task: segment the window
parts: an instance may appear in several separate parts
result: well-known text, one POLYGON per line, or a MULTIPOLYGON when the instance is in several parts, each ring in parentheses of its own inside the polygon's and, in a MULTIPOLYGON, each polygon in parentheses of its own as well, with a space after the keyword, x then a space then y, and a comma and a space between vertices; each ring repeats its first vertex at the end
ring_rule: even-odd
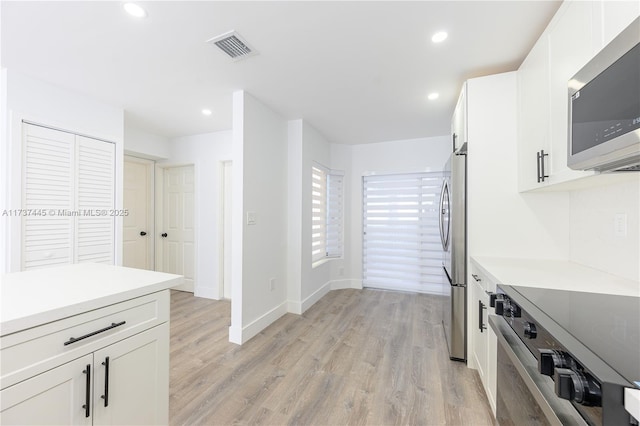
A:
POLYGON ((341 257, 343 250, 343 186, 344 176, 343 172, 330 170, 320 165, 313 165, 312 171, 312 264, 327 258, 341 257))
POLYGON ((442 261, 443 257, 438 225, 438 207, 442 177, 442 173, 418 173, 397 175, 367 176, 363 180, 363 286, 368 287, 428 293, 439 293, 442 282, 442 261))

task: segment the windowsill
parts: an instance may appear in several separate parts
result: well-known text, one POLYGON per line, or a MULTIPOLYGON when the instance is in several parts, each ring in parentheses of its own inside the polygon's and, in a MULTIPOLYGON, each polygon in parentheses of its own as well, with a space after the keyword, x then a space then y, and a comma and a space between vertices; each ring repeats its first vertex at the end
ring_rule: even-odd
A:
POLYGON ((316 261, 312 263, 312 269, 313 269, 322 265, 332 260, 342 259, 342 257, 340 256, 336 256, 334 257, 326 257, 316 261))

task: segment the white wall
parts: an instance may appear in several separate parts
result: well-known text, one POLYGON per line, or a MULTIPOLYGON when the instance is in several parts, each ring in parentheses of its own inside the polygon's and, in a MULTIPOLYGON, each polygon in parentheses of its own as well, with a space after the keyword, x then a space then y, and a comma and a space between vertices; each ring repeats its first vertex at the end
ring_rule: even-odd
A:
MULTIPOLYGON (((123 109, 105 104, 81 94, 5 69, 2 78, 3 82, 2 99, 3 109, 2 146, 0 150, 7 161, 3 160, 2 179, 5 183, 2 209, 21 209, 21 154, 22 120, 114 142, 116 155, 116 193, 115 208, 121 210, 123 201, 122 188, 124 117, 123 109)), ((0 268, 0 272, 20 271, 20 220, 12 220, 2 217, 4 233, 3 243, 5 251, 0 268)), ((122 264, 122 218, 118 216, 116 220, 115 243, 116 251, 115 256, 116 264, 122 264)))
MULTIPOLYGON (((393 141, 373 144, 355 145, 351 148, 351 168, 350 172, 349 193, 350 210, 345 244, 348 245, 352 257, 343 265, 345 273, 352 281, 351 287, 362 288, 362 177, 373 173, 380 174, 441 171, 448 157, 452 147, 450 136, 445 136, 393 141)), ((336 271, 334 276, 339 280, 340 266, 335 264, 336 271)), ((336 147, 336 157, 345 149, 336 147)))
POLYGON ((631 280, 640 281, 640 173, 629 173, 626 181, 593 187, 589 189, 577 190, 570 193, 570 261, 589 266, 631 280), (615 230, 615 214, 626 214, 627 236, 618 235, 615 230))
POLYGON ((162 136, 157 135, 146 130, 128 120, 125 114, 124 127, 124 146, 125 154, 147 159, 152 160, 157 160, 166 159, 170 156, 169 139, 162 136))
POLYGON ((232 160, 232 147, 233 135, 231 131, 225 131, 177 138, 172 140, 168 143, 168 159, 157 163, 161 165, 180 165, 193 164, 195 176, 195 257, 194 295, 216 299, 222 298, 220 259, 222 255, 220 248, 220 241, 222 229, 220 229, 221 189, 221 172, 222 162, 232 160))
POLYGON ((232 323, 230 327, 230 341, 242 344, 287 312, 287 193, 288 189, 287 172, 288 165, 287 122, 275 112, 247 93, 240 91, 233 94, 233 182, 234 194, 243 194, 233 199, 233 218, 244 218, 233 223, 233 254, 232 323), (255 225, 247 225, 247 212, 255 214, 255 225), (275 280, 275 288, 270 290, 270 279, 275 280))
POLYGON ((333 259, 312 267, 311 246, 312 215, 311 184, 311 168, 315 162, 330 169, 333 168, 331 153, 331 144, 314 128, 302 120, 296 120, 288 122, 289 140, 289 240, 289 269, 288 310, 294 313, 301 314, 328 292, 330 288, 330 268, 332 263, 338 261, 333 259))

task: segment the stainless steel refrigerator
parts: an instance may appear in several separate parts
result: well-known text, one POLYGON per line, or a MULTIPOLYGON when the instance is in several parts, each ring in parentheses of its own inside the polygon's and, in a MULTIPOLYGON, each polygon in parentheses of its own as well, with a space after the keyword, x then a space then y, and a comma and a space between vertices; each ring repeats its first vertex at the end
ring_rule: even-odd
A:
POLYGON ((466 343, 466 300, 467 294, 466 271, 466 251, 467 247, 466 232, 466 143, 457 151, 452 153, 445 166, 443 184, 440 199, 440 233, 444 255, 443 267, 444 271, 443 296, 443 323, 450 359, 454 360, 465 361, 467 356, 466 343))

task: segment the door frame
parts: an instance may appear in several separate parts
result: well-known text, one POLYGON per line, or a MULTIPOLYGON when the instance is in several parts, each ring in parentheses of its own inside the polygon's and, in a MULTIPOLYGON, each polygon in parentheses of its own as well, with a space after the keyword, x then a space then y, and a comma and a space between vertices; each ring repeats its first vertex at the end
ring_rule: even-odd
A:
POLYGON ((199 228, 198 215, 198 189, 197 168, 195 163, 156 163, 155 172, 155 222, 156 226, 154 234, 155 246, 155 271, 163 271, 163 253, 162 240, 155 235, 158 232, 163 228, 164 221, 163 212, 164 188, 164 175, 165 169, 190 166, 193 167, 194 175, 194 247, 193 272, 194 296, 197 290, 198 262, 198 234, 197 229, 199 228))
MULTIPOLYGON (((148 235, 152 237, 147 239, 147 262, 150 270, 155 270, 156 260, 155 254, 156 248, 156 231, 155 233, 156 217, 155 212, 156 208, 155 201, 156 196, 155 191, 155 185, 156 163, 155 161, 139 157, 129 154, 125 154, 123 162, 123 189, 124 187, 124 165, 127 161, 146 165, 146 171, 148 181, 147 194, 149 198, 147 207, 148 209, 147 213, 148 235)), ((123 264, 124 262, 124 248, 123 250, 123 264)), ((124 193, 123 195, 123 204, 124 202, 124 193)), ((124 237, 122 242, 124 245, 124 237)))
MULTIPOLYGON (((218 279, 219 285, 218 292, 220 300, 226 299, 231 300, 232 289, 226 298, 224 289, 225 283, 225 256, 232 256, 232 249, 227 253, 225 249, 226 240, 225 239, 225 228, 232 226, 230 219, 228 224, 225 220, 225 212, 226 204, 225 202, 227 191, 233 192, 233 188, 228 186, 225 176, 225 171, 227 167, 233 167, 233 160, 221 160, 219 164, 218 180, 219 184, 219 196, 218 203, 219 209, 218 233, 219 237, 218 239, 219 243, 218 247, 219 253, 219 258, 218 279)), ((229 286, 231 287, 233 283, 232 277, 229 286)))

